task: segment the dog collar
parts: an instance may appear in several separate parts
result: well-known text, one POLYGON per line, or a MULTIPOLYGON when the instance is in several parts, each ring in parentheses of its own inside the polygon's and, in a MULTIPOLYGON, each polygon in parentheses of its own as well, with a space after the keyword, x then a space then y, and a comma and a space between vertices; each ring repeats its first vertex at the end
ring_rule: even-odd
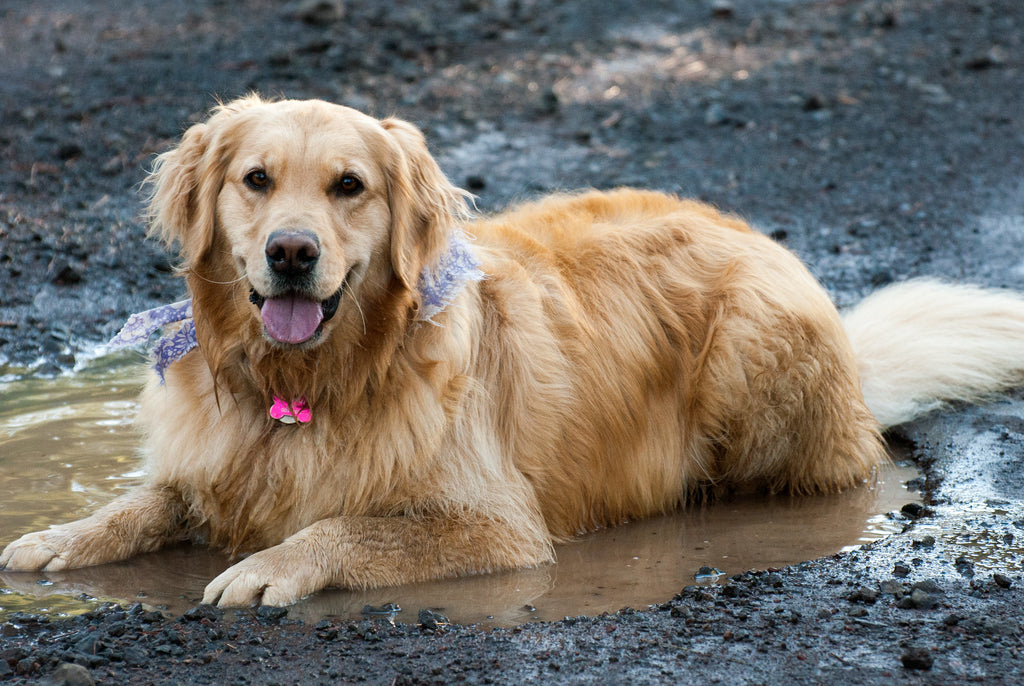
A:
MULTIPOLYGON (((108 349, 113 350, 147 343, 154 332, 170 324, 181 323, 177 330, 160 338, 153 347, 154 368, 162 384, 166 368, 198 346, 192 310, 192 300, 188 299, 131 315, 117 335, 108 344, 108 349)), ((433 268, 423 268, 418 283, 422 304, 416 319, 434 324, 433 318, 447 307, 468 283, 482 280, 485 276, 466 236, 460 229, 450 235, 448 247, 433 268)), ((303 398, 294 402, 309 411, 303 398)), ((295 413, 285 415, 304 423, 295 413)), ((285 408, 291 406, 275 397, 275 406, 279 400, 285 408)))

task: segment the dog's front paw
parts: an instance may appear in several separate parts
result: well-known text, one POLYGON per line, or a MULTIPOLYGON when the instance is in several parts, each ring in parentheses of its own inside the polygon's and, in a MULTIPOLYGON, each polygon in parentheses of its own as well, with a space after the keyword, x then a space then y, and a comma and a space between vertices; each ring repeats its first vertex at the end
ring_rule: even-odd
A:
POLYGON ((74 542, 73 536, 58 527, 27 534, 8 545, 0 556, 0 569, 11 571, 58 571, 75 566, 74 542))
POLYGON ((230 567, 207 585, 203 600, 204 604, 216 604, 222 607, 262 605, 280 606, 289 605, 323 588, 326 583, 308 555, 303 555, 299 545, 284 543, 256 553, 244 560, 230 567))

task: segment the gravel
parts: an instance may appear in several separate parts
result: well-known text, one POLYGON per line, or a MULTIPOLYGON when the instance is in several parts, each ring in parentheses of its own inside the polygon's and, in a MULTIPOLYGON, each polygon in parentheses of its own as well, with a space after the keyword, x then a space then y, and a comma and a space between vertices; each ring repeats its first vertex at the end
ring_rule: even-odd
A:
MULTIPOLYGON (((247 2, 245 8, 218 0, 184 3, 42 0, 0 8, 0 374, 60 374, 81 365, 130 313, 182 296, 172 257, 144 238, 140 189, 148 165, 215 101, 257 89, 267 95, 327 98, 377 114, 397 114, 421 125, 446 171, 477 193, 480 211, 493 211, 517 199, 566 188, 638 185, 696 197, 742 215, 802 256, 842 306, 882 284, 924 274, 1024 289, 1023 5, 1015 0, 910 0, 667 2, 656 0, 426 0, 417 3, 247 2)), ((1016 394, 985 408, 954 408, 901 429, 891 437, 908 444, 924 475, 924 507, 892 513, 905 531, 854 551, 781 569, 761 570, 687 587, 655 607, 491 630, 449 624, 439 608, 424 608, 416 625, 392 625, 386 616, 303 624, 270 607, 227 613, 201 605, 176 618, 140 605, 108 605, 73 618, 17 615, 0 625, 0 679, 16 683, 415 683, 635 683, 1024 683, 1022 552, 1024 521, 1024 400, 1016 394)))

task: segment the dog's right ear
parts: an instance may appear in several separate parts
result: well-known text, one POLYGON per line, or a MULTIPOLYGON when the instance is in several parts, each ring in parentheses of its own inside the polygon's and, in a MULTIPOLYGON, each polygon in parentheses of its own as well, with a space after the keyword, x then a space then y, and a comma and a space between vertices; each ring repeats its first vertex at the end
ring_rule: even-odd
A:
POLYGON ((215 200, 221 184, 210 177, 207 153, 211 143, 211 133, 209 123, 199 123, 188 129, 177 147, 158 156, 147 181, 151 188, 148 207, 149 235, 158 238, 169 248, 177 244, 187 264, 195 264, 212 245, 215 221, 215 200))
POLYGON ((158 156, 146 182, 151 188, 148 205, 149 235, 158 238, 168 247, 178 244, 186 264, 193 265, 203 258, 213 245, 216 220, 216 201, 224 182, 233 144, 232 128, 227 121, 243 111, 263 103, 259 96, 253 94, 214 108, 207 122, 195 124, 187 130, 178 146, 158 156))

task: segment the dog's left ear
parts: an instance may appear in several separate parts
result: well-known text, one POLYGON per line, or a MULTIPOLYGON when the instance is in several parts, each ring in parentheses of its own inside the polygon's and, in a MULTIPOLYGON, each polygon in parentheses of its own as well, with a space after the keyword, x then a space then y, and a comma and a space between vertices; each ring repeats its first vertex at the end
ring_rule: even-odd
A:
POLYGON ((469 216, 469 193, 453 185, 446 177, 429 152, 423 134, 412 124, 392 118, 380 122, 390 140, 391 156, 388 172, 389 198, 392 225, 391 238, 391 259, 394 272, 406 289, 416 297, 418 281, 423 269, 434 265, 447 247, 449 238, 457 223, 469 216))

